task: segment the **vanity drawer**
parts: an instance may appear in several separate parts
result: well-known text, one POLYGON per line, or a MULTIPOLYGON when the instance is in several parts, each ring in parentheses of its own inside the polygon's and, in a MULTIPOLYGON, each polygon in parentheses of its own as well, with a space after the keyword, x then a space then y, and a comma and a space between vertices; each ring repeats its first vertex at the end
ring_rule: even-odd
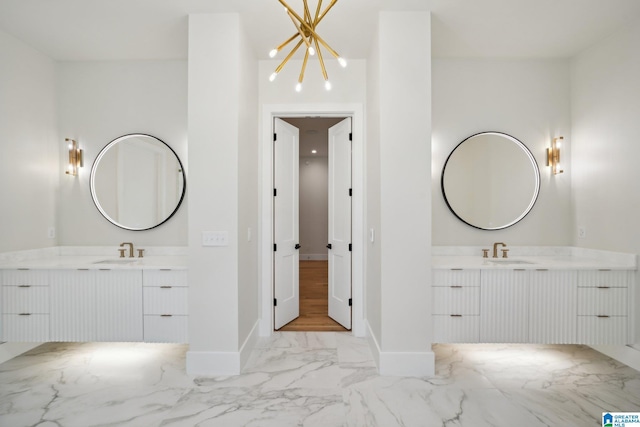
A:
POLYGON ((28 315, 12 314, 2 314, 2 340, 9 342, 44 342, 49 341, 49 314, 32 314, 28 315))
POLYGON ((627 287, 630 280, 630 272, 626 270, 580 270, 578 273, 578 287, 596 287, 600 286, 617 287, 627 287))
POLYGON ((38 286, 22 285, 20 286, 2 286, 2 313, 9 314, 34 313, 45 314, 49 313, 49 286, 38 286))
POLYGON ((461 315, 479 315, 480 309, 480 287, 466 287, 453 285, 449 287, 436 287, 432 288, 433 292, 433 314, 440 315, 460 314, 461 315))
POLYGON ((188 343, 188 316, 176 315, 166 315, 162 316, 158 315, 144 315, 144 342, 174 343, 188 343))
POLYGON ((144 314, 164 315, 163 314, 188 315, 188 289, 185 287, 147 287, 143 289, 143 298, 144 314))
POLYGON ((187 270, 178 270, 162 269, 160 270, 144 270, 143 277, 143 286, 148 287, 159 287, 163 286, 182 287, 187 287, 187 270))
POLYGON ((578 316, 577 333, 577 341, 582 344, 622 345, 627 344, 631 341, 627 337, 628 319, 626 316, 599 317, 597 316, 578 316))
POLYGON ((19 286, 23 285, 34 286, 48 286, 48 270, 8 269, 6 270, 0 270, 0 283, 4 286, 19 286))
POLYGON ((480 269, 434 269, 432 273, 432 287, 439 287, 460 286, 464 287, 480 287, 480 269))
POLYGON ((627 288, 597 288, 578 288, 578 315, 591 315, 626 316, 628 312, 627 288))
POLYGON ((433 343, 475 343, 479 342, 479 329, 480 323, 479 316, 473 315, 470 316, 432 315, 433 325, 433 343))

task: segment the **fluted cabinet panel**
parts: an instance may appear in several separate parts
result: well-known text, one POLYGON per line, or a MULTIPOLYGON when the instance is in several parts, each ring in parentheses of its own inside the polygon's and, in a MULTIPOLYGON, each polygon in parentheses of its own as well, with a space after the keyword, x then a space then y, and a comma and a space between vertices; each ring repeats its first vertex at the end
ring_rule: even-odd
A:
POLYGON ((480 336, 480 342, 511 342, 516 343, 528 341, 528 276, 527 271, 511 270, 486 270, 482 272, 481 281, 480 336))
POLYGON ((9 314, 2 314, 2 327, 3 341, 14 342, 44 342, 49 341, 49 315, 45 314, 33 314, 29 315, 9 314))
POLYGON ((49 286, 41 286, 21 285, 19 286, 2 286, 2 313, 7 314, 49 314, 49 286))
POLYGON ((48 270, 22 269, 9 269, 5 270, 0 270, 0 281, 2 286, 18 286, 22 285, 37 286, 48 286, 48 270))
POLYGON ((599 288, 595 287, 585 288, 578 288, 578 315, 598 315, 623 316, 627 316, 627 288, 599 288))
POLYGON ((432 287, 433 295, 433 302, 432 313, 438 315, 479 315, 480 309, 480 287, 432 287))
POLYGON ((101 341, 109 341, 132 342, 143 340, 142 282, 142 271, 110 270, 98 270, 96 274, 96 340, 101 341))
POLYGON ((627 334, 628 322, 627 317, 623 316, 608 317, 588 316, 578 316, 577 338, 580 343, 585 344, 620 345, 631 343, 627 334))
POLYGON ((627 287, 629 283, 631 283, 633 271, 624 270, 580 270, 578 273, 578 282, 580 287, 595 287, 599 286, 618 287, 627 287))
POLYGON ((529 298, 529 342, 536 343, 550 343, 567 344, 576 343, 577 308, 577 272, 556 270, 548 271, 530 271, 529 298))
POLYGON ((165 314, 184 315, 188 314, 188 289, 184 287, 144 287, 144 314, 155 314, 160 315, 165 314))
POLYGON ((96 341, 96 320, 95 316, 96 304, 95 271, 87 270, 57 270, 51 277, 51 341, 96 341))
POLYGON ((143 284, 145 287, 150 286, 173 286, 171 287, 187 286, 187 270, 158 269, 160 270, 145 270, 144 273, 143 284))

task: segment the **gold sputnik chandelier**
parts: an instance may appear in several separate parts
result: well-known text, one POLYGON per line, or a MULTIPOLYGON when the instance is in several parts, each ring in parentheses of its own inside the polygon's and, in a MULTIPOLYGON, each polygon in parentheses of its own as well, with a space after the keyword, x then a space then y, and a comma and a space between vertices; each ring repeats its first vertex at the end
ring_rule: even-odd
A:
POLYGON ((284 0, 278 0, 284 7, 286 12, 291 19, 296 29, 295 33, 281 44, 270 51, 269 55, 272 59, 287 45, 298 38, 300 39, 280 64, 271 75, 269 79, 272 82, 285 65, 304 43, 306 49, 298 82, 295 88, 297 92, 301 91, 305 72, 309 57, 317 54, 324 80, 325 80, 325 89, 330 90, 331 86, 320 47, 324 47, 328 52, 336 58, 342 67, 346 67, 346 61, 320 37, 316 31, 316 28, 332 7, 336 4, 338 0, 331 0, 330 4, 321 13, 322 5, 322 0, 318 0, 315 12, 312 16, 307 0, 303 0, 304 5, 303 18, 290 8, 284 0))

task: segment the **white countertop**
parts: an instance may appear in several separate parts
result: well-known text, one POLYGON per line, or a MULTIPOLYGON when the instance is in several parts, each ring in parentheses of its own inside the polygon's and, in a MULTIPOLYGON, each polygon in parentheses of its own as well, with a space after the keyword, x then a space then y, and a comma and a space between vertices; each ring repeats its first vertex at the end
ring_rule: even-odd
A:
POLYGON ((28 269, 88 269, 92 270, 109 269, 115 270, 166 269, 187 269, 187 256, 146 256, 142 258, 119 258, 118 256, 92 255, 87 256, 75 255, 60 255, 33 259, 0 261, 0 269, 15 269, 19 268, 28 269))
POLYGON ((535 270, 539 269, 558 270, 589 270, 600 269, 623 270, 636 270, 636 263, 629 260, 618 260, 573 256, 517 256, 506 258, 482 258, 482 256, 454 255, 432 256, 432 269, 450 269, 454 268, 471 269, 524 269, 535 270))

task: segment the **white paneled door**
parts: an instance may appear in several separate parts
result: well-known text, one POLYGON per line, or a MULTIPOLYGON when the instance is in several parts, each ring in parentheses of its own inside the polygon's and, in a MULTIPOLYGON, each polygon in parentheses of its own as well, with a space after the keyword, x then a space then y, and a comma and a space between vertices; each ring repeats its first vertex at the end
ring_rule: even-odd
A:
POLYGON ((330 317, 347 329, 351 329, 351 252, 352 248, 351 235, 351 198, 352 194, 351 157, 351 118, 347 118, 329 129, 328 136, 329 173, 328 204, 328 233, 329 247, 328 256, 328 313, 330 317))
POLYGON ((299 316, 299 192, 299 129, 276 117, 274 125, 274 306, 274 329, 279 329, 299 316))

